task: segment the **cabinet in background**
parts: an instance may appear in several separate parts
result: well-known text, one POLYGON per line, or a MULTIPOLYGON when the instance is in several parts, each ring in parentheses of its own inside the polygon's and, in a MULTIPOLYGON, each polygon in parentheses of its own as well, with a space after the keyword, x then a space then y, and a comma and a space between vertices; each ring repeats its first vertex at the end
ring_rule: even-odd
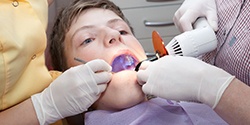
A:
POLYGON ((152 31, 155 30, 159 32, 163 39, 165 44, 166 45, 172 38, 180 33, 176 27, 175 27, 173 22, 173 18, 175 11, 179 8, 183 1, 184 0, 110 0, 112 1, 117 5, 120 7, 124 14, 126 16, 134 30, 136 38, 138 39, 144 48, 147 54, 148 53, 153 53, 154 51, 152 41, 152 31))

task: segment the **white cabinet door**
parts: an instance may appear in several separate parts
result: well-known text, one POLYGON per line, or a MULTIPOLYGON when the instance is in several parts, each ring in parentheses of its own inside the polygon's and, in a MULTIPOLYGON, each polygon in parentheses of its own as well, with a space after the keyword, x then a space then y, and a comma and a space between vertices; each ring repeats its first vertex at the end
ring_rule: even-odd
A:
POLYGON ((172 38, 180 33, 176 27, 174 26, 173 19, 174 14, 178 8, 179 8, 183 1, 184 0, 110 0, 112 1, 121 8, 125 16, 129 21, 134 30, 136 38, 139 40, 143 47, 144 47, 145 51, 150 53, 154 52, 152 41, 152 31, 155 30, 159 32, 163 39, 165 44, 166 45, 172 38))

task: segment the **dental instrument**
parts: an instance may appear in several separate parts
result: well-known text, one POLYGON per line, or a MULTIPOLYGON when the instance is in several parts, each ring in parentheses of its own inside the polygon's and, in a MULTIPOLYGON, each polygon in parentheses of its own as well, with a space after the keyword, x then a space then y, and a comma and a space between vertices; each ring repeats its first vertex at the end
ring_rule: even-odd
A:
POLYGON ((206 19, 202 17, 203 18, 198 18, 196 22, 193 24, 194 30, 188 31, 185 32, 177 36, 176 36, 165 46, 163 41, 161 37, 157 31, 153 31, 152 34, 152 41, 154 46, 155 54, 155 55, 152 60, 152 58, 144 60, 138 63, 138 64, 135 69, 135 71, 138 71, 140 66, 143 61, 147 61, 148 60, 152 61, 156 60, 161 57, 167 55, 189 56, 193 57, 197 57, 201 55, 211 51, 215 49, 217 45, 217 39, 215 33, 208 23, 206 19))
POLYGON ((82 64, 86 64, 87 62, 81 59, 74 57, 74 61, 75 60, 82 63, 82 64))

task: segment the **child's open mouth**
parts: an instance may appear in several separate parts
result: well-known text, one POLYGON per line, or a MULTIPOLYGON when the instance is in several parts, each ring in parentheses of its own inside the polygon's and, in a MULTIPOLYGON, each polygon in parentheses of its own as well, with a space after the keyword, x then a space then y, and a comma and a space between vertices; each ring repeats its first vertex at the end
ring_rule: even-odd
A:
POLYGON ((124 54, 117 56, 113 61, 111 67, 112 65, 112 72, 118 72, 124 70, 134 70, 134 69, 138 62, 138 60, 137 60, 132 56, 128 54, 124 54))

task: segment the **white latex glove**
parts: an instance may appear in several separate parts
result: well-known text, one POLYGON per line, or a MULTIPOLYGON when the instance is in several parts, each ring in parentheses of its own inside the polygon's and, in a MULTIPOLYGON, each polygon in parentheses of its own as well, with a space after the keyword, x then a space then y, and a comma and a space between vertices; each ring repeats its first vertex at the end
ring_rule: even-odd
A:
POLYGON ((143 85, 142 89, 145 94, 149 94, 168 99, 179 101, 190 101, 201 102, 206 104, 213 108, 215 108, 221 97, 224 91, 233 79, 235 77, 228 73, 223 70, 192 57, 174 56, 165 56, 155 61, 148 64, 148 67, 144 70, 139 70, 137 74, 139 84, 143 85))
POLYGON ((208 22, 215 32, 216 31, 218 30, 218 26, 217 22, 218 22, 216 5, 215 2, 215 0, 185 0, 181 6, 176 12, 173 19, 177 27, 181 32, 188 31, 189 31, 193 29, 192 25, 196 20, 199 17, 206 17, 208 21, 208 22))
POLYGON ((112 74, 111 73, 111 67, 109 64, 102 60, 97 59, 89 62, 84 65, 81 65, 71 68, 65 72, 50 84, 51 85, 42 92, 31 97, 38 119, 41 125, 53 123, 63 118, 81 113, 85 111, 98 99, 100 95, 106 88, 107 84, 111 79, 112 74))

